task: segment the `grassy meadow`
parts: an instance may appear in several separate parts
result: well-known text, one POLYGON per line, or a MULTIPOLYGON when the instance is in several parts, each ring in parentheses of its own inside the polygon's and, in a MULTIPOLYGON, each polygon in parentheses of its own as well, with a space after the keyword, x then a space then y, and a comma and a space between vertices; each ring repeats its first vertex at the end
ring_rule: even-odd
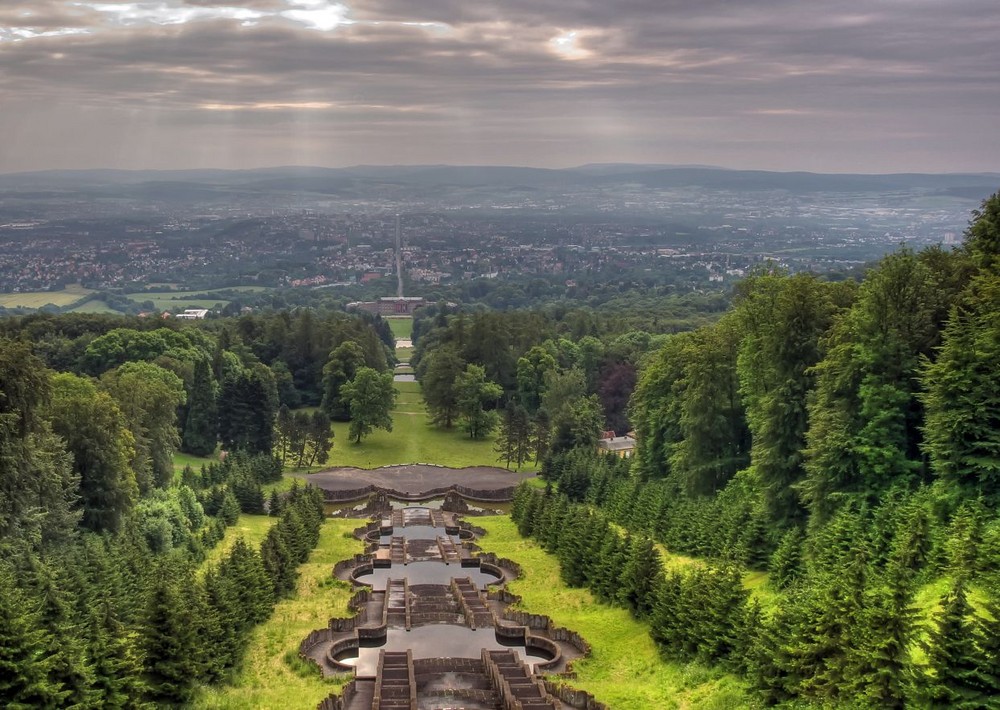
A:
POLYGON ((42 291, 18 293, 10 293, 0 294, 0 307, 7 308, 26 308, 37 309, 50 304, 61 308, 69 306, 94 292, 77 284, 68 286, 61 291, 42 291))
MULTIPOLYGON (((457 426, 449 431, 432 425, 424 407, 420 384, 416 382, 395 382, 398 396, 393 415, 393 432, 377 430, 357 444, 349 440, 349 422, 334 422, 334 444, 326 467, 349 466, 372 468, 386 465, 412 463, 436 463, 451 467, 460 467, 482 465, 504 466, 494 450, 495 437, 473 440, 457 426)), ((534 466, 525 466, 521 470, 535 470, 534 466)))
POLYGON ((179 473, 187 466, 191 466, 191 468, 197 472, 204 465, 218 461, 217 456, 204 457, 200 457, 181 452, 175 452, 173 456, 173 465, 175 472, 179 473))
POLYGON ((97 299, 91 299, 79 305, 68 310, 67 312, 72 313, 98 314, 103 315, 109 314, 121 316, 122 312, 110 307, 104 301, 97 299))
POLYGON ((213 298, 211 294, 223 292, 246 292, 250 293, 266 291, 266 287, 256 287, 247 286, 219 289, 212 289, 196 291, 170 291, 148 292, 135 292, 126 294, 126 296, 137 303, 149 301, 153 303, 156 310, 181 310, 189 308, 213 308, 219 305, 224 306, 229 304, 230 300, 219 298, 213 298))
POLYGON ((409 339, 412 337, 413 325, 413 318, 408 316, 402 317, 395 316, 385 317, 388 322, 393 335, 397 339, 409 339))
POLYGON ((227 528, 223 539, 213 548, 209 550, 200 569, 205 570, 214 565, 218 564, 222 559, 232 548, 238 539, 242 539, 254 549, 258 549, 271 527, 277 522, 278 518, 265 515, 257 515, 241 514, 236 524, 227 528))
POLYGON ((616 710, 646 710, 650 708, 696 708, 714 710, 747 707, 750 703, 743 686, 736 676, 695 664, 676 664, 663 661, 649 636, 649 626, 632 618, 627 610, 600 604, 586 589, 570 589, 560 579, 558 561, 532 541, 520 537, 513 522, 508 517, 482 517, 474 522, 489 533, 478 542, 484 549, 515 561, 522 566, 523 577, 509 584, 510 590, 523 598, 522 607, 525 611, 550 615, 557 625, 569 628, 581 634, 592 646, 592 655, 573 664, 577 677, 571 685, 587 691, 616 710))
POLYGON ((200 689, 190 706, 220 710, 313 708, 329 694, 338 690, 349 678, 324 679, 313 665, 302 662, 298 657, 298 645, 312 630, 325 627, 331 617, 348 616, 347 603, 353 591, 349 584, 337 581, 332 576, 332 568, 335 563, 362 551, 362 545, 350 535, 360 521, 347 519, 328 519, 321 528, 319 542, 306 563, 300 566, 296 592, 293 596, 278 603, 270 619, 252 631, 241 667, 235 671, 228 684, 200 689))

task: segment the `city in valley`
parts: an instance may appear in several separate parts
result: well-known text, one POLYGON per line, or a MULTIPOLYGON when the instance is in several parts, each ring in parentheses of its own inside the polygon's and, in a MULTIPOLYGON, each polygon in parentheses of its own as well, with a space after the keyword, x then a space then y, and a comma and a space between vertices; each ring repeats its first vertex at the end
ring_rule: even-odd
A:
MULTIPOLYGON (((427 168, 285 169, 242 171, 28 173, 0 177, 0 305, 7 307, 139 312, 163 305, 154 294, 237 289, 215 299, 209 293, 198 305, 249 303, 260 289, 320 289, 344 301, 395 293, 395 217, 400 214, 402 259, 408 293, 472 301, 499 290, 503 282, 535 282, 535 289, 573 299, 649 286, 665 294, 724 289, 758 263, 771 262, 792 271, 849 272, 896 248, 958 243, 972 210, 998 180, 990 174, 857 176, 757 172, 633 165, 593 166, 569 170, 498 168, 427 168)), ((500 293, 491 305, 514 306, 500 293)))

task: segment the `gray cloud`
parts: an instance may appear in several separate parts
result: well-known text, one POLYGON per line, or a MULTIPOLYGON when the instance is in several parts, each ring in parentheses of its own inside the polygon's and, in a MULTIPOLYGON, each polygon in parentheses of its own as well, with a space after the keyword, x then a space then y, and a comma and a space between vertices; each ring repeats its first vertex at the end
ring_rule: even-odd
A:
POLYGON ((131 167, 242 166, 292 163, 483 162, 564 165, 603 160, 712 163, 742 167, 859 171, 1000 169, 1000 143, 993 125, 1000 110, 1000 6, 991 0, 852 0, 822 4, 777 0, 623 0, 486 0, 482 2, 385 0, 160 0, 61 2, 53 0, 8 0, 0 11, 0 132, 0 171, 56 167, 115 166, 131 167))

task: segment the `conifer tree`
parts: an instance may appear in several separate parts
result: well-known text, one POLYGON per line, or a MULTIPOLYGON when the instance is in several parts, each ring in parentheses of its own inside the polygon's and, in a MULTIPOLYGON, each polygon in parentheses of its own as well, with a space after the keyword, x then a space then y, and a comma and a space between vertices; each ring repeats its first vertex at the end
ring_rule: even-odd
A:
POLYGON ((124 709, 143 707, 143 700, 148 690, 143 679, 143 660, 139 633, 125 627, 117 617, 110 604, 101 603, 92 612, 90 621, 91 627, 90 655, 93 661, 94 675, 94 690, 98 693, 100 708, 124 709))
POLYGON ((193 577, 177 563, 171 565, 166 562, 154 578, 144 630, 146 678, 151 699, 161 702, 182 703, 188 699, 203 670, 202 651, 198 636, 199 629, 198 620, 192 609, 193 577))
POLYGON ((49 676, 54 685, 62 687, 66 693, 65 703, 70 706, 90 706, 98 703, 99 694, 93 690, 94 678, 94 669, 90 661, 83 626, 78 618, 73 599, 55 570, 48 568, 43 562, 38 562, 32 571, 33 581, 33 594, 39 601, 39 621, 46 630, 49 643, 46 653, 51 661, 49 676))
POLYGON ((989 591, 984 610, 986 614, 977 618, 978 630, 981 643, 981 663, 980 672, 986 698, 983 706, 991 710, 997 710, 1000 706, 1000 595, 994 585, 989 591))
POLYGON ((989 683, 983 674, 984 664, 981 654, 978 629, 971 619, 972 611, 967 599, 965 579, 959 575, 944 601, 942 611, 936 616, 935 625, 926 644, 929 672, 925 677, 922 696, 928 706, 936 708, 954 708, 958 710, 970 710, 983 707, 988 699, 989 683))
POLYGON ((622 571, 624 567, 631 541, 628 537, 624 537, 609 526, 608 532, 600 549, 599 558, 591 584, 591 588, 599 599, 607 603, 620 604, 620 588, 622 571))
POLYGON ((13 574, 6 564, 0 564, 0 697, 11 710, 27 710, 40 707, 57 707, 64 703, 71 692, 51 677, 55 664, 50 651, 53 641, 41 622, 39 614, 33 604, 15 584, 13 574))
POLYGON ((254 625, 261 623, 269 618, 274 602, 270 581, 259 554, 240 538, 234 545, 229 554, 220 567, 219 575, 233 584, 235 606, 244 618, 239 626, 241 630, 248 630, 254 625))
POLYGON ((646 536, 637 536, 632 541, 622 570, 620 596, 623 603, 639 618, 646 618, 652 611, 655 600, 655 594, 659 580, 662 575, 662 563, 651 539, 646 536))
POLYGON ((218 418, 215 387, 207 359, 200 359, 195 363, 193 379, 188 397, 188 411, 182 439, 182 450, 197 456, 208 456, 215 451, 217 440, 218 418))

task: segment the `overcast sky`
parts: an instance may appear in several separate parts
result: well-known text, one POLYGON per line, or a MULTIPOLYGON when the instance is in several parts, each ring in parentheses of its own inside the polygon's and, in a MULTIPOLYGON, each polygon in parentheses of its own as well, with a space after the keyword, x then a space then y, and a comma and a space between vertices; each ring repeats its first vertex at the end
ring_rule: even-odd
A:
POLYGON ((743 168, 842 172, 949 171, 1000 171, 1000 0, 347 0, 342 3, 325 0, 0 0, 0 172, 58 168, 159 168, 438 163, 563 167, 592 162, 698 163, 743 168))

